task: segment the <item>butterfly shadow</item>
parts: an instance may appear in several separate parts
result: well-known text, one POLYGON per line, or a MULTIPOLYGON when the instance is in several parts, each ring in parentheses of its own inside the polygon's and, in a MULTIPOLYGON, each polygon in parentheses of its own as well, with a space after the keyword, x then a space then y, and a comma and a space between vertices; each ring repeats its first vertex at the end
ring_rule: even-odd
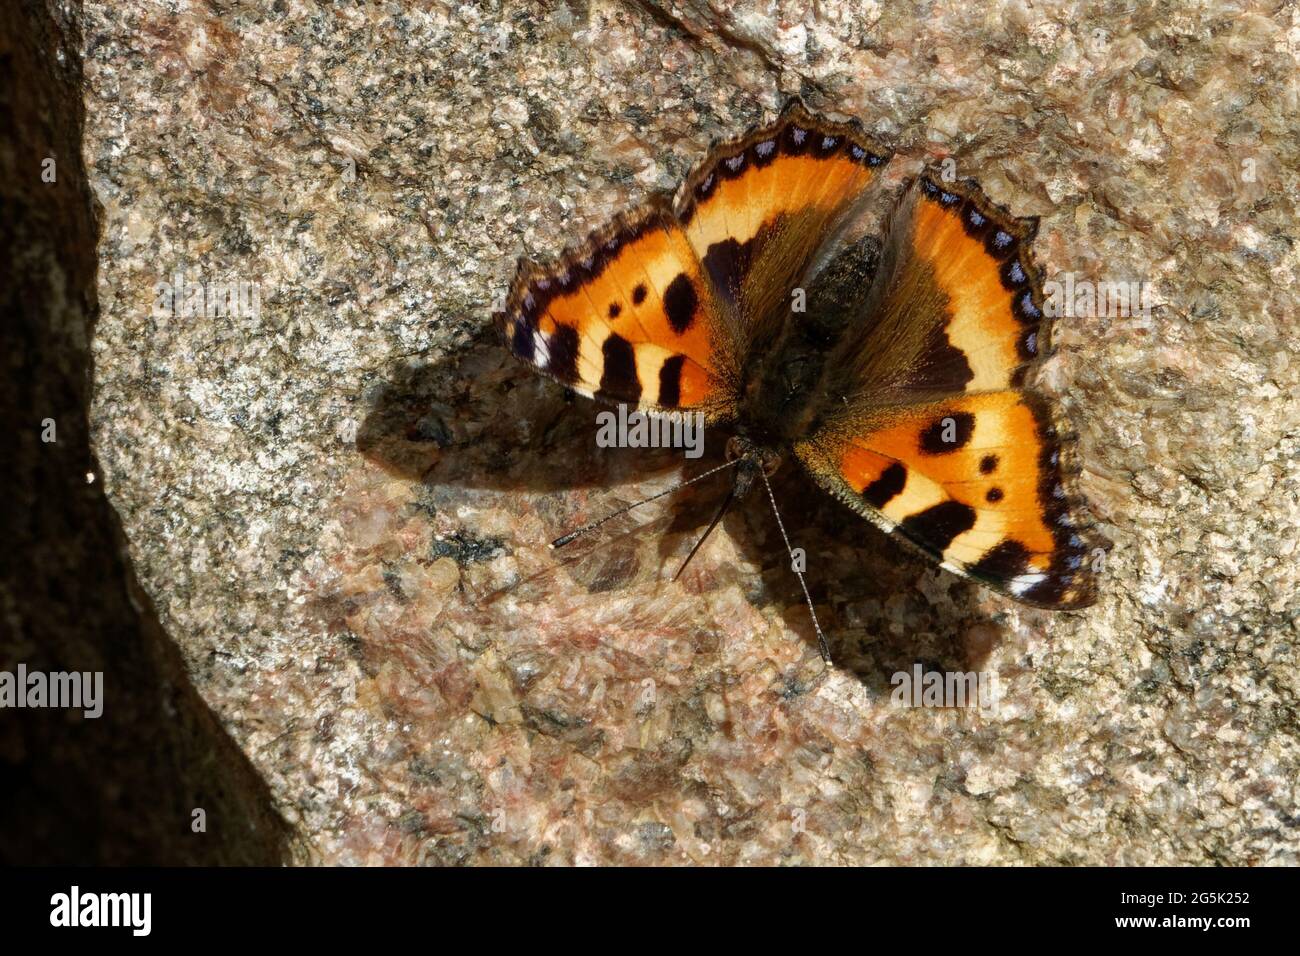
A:
MULTIPOLYGON (((534 511, 552 538, 670 485, 677 476, 693 477, 725 461, 726 432, 706 429, 703 456, 685 463, 681 449, 598 448, 596 415, 605 407, 571 394, 513 362, 488 329, 454 352, 427 364, 403 364, 378 379, 362 397, 369 410, 356 435, 359 454, 390 474, 437 491, 432 508, 462 504, 466 495, 519 494, 519 504, 497 502, 495 507, 534 511)), ((941 570, 907 550, 820 490, 794 462, 786 462, 770 482, 793 546, 803 550, 808 585, 837 667, 853 671, 873 695, 889 695, 891 676, 920 664, 924 671, 979 671, 1004 635, 1000 616, 981 611, 979 587, 941 570)), ((716 512, 731 482, 729 469, 673 493, 646 511, 662 516, 648 521, 636 511, 554 553, 554 565, 541 573, 565 573, 591 593, 618 591, 647 570, 637 555, 648 537, 655 538, 658 567, 650 568, 666 585, 716 512)), ((760 486, 732 507, 719 526, 760 573, 723 567, 720 577, 738 582, 746 600, 757 607, 781 606, 784 624, 812 648, 817 644, 814 627, 764 490, 760 486)), ((458 533, 458 560, 492 547, 468 529, 458 533)), ((685 575, 709 567, 707 542, 685 575)))

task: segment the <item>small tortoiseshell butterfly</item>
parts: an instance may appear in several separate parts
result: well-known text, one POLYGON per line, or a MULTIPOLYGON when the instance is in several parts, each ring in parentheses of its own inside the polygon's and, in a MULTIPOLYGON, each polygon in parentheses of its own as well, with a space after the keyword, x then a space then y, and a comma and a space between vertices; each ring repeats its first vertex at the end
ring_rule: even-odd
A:
POLYGON ((848 227, 890 154, 863 134, 860 125, 826 121, 794 101, 773 124, 716 147, 673 197, 659 196, 611 223, 547 268, 522 261, 497 325, 515 356, 580 394, 653 412, 701 411, 707 424, 729 428, 728 457, 737 470, 728 503, 792 455, 816 482, 862 516, 946 568, 1032 606, 1062 610, 1083 608, 1096 600, 1100 552, 1111 544, 1091 527, 1084 501, 1073 493, 1073 440, 1057 410, 1024 382, 1049 345, 1040 277, 1029 250, 1038 220, 1016 218, 989 200, 975 182, 948 183, 930 171, 906 183, 881 240, 851 237, 848 227))

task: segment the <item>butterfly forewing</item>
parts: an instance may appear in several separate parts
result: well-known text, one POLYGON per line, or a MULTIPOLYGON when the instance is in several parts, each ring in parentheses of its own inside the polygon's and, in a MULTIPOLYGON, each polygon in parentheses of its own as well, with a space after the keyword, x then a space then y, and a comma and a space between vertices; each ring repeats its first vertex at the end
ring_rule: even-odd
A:
POLYGON ((787 313, 789 288, 806 267, 829 225, 856 201, 887 156, 854 126, 821 121, 796 104, 786 109, 776 123, 716 148, 684 185, 674 205, 657 196, 635 214, 618 219, 548 267, 522 264, 497 323, 514 355, 581 394, 652 410, 701 409, 715 422, 734 419, 751 344, 762 338, 761 322, 787 313))
POLYGON ((545 374, 587 396, 657 410, 702 409, 722 419, 729 402, 719 375, 721 333, 711 291, 685 232, 673 214, 660 202, 607 226, 549 268, 522 263, 504 311, 496 320, 513 353, 545 374))

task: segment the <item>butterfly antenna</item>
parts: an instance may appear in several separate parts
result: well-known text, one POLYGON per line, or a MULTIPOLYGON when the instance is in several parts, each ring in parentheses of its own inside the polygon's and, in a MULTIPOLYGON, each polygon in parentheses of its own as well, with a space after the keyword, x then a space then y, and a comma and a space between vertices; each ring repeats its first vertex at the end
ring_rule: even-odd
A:
POLYGON ((674 582, 678 579, 697 552, 723 517, 736 496, 734 486, 728 492, 716 514, 703 534, 697 541, 673 578, 674 582))
POLYGON ((773 492, 765 470, 760 470, 778 526, 791 560, 791 568, 797 576, 801 585, 819 643, 819 649, 825 664, 831 664, 831 657, 827 641, 819 624, 803 572, 796 567, 794 559, 794 553, 781 516, 777 506, 773 492))
POLYGON ((557 549, 599 528, 609 521, 622 515, 639 506, 673 493, 687 486, 702 480, 724 469, 734 466, 737 462, 733 460, 714 467, 692 478, 679 482, 660 492, 625 506, 597 520, 564 535, 551 542, 551 548, 557 549))

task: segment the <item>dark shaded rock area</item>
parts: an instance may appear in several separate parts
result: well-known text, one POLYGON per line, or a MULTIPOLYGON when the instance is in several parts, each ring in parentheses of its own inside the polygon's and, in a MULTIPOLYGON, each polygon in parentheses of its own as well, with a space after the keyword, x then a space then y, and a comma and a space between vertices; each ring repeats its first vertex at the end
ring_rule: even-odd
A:
POLYGON ((105 498, 86 423, 92 369, 89 345, 97 312, 97 211, 81 160, 83 121, 80 5, 23 0, 0 5, 0 363, 0 420, 5 443, 0 470, 0 670, 103 671, 103 716, 87 720, 78 709, 0 709, 0 859, 3 864, 274 864, 291 857, 288 835, 264 784, 195 690, 130 566, 118 517, 105 498), (206 811, 206 832, 194 833, 191 824, 196 807, 206 811), (55 182, 42 179, 44 159, 54 158, 55 182), (42 441, 45 419, 53 419, 55 442, 42 441))

